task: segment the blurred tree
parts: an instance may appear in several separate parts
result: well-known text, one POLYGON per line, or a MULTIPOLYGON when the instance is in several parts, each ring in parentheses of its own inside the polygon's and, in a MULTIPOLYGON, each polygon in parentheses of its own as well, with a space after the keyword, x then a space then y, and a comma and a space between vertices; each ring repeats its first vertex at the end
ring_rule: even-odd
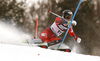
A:
POLYGON ((22 7, 24 3, 24 2, 17 3, 17 1, 15 0, 3 0, 1 1, 0 2, 0 18, 2 19, 3 18, 7 21, 9 22, 10 21, 11 23, 12 21, 11 20, 13 20, 13 22, 14 22, 18 25, 21 25, 23 23, 19 20, 22 18, 23 18, 24 14, 24 8, 22 8, 22 7), (9 19, 9 21, 7 20, 9 19))
POLYGON ((62 12, 64 10, 68 9, 72 11, 73 12, 74 12, 78 4, 79 0, 60 0, 58 4, 58 7, 62 9, 61 10, 60 12, 62 12))

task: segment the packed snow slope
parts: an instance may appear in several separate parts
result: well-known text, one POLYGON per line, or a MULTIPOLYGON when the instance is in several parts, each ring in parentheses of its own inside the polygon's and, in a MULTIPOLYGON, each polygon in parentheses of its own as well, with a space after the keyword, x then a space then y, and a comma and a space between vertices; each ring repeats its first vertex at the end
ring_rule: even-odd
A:
POLYGON ((100 57, 96 56, 92 56, 79 54, 71 53, 64 52, 51 50, 47 49, 39 48, 39 47, 25 46, 16 45, 4 44, 0 44, 0 61, 100 61, 100 57))

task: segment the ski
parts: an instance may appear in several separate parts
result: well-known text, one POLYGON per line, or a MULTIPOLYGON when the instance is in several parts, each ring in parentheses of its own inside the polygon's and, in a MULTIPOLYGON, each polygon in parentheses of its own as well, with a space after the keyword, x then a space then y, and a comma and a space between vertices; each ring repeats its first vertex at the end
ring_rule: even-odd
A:
MULTIPOLYGON (((71 52, 71 49, 52 49, 50 50, 54 50, 66 52, 71 52)), ((43 48, 48 49, 48 46, 44 45, 39 45, 37 46, 43 48)))
POLYGON ((56 50, 67 52, 71 52, 71 49, 58 49, 56 50))

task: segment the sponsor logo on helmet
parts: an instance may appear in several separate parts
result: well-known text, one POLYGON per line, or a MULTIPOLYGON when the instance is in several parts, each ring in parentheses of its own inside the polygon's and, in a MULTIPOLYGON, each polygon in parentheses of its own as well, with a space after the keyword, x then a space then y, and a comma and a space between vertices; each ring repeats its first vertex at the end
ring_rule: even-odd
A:
POLYGON ((68 14, 72 14, 72 12, 68 12, 68 14))

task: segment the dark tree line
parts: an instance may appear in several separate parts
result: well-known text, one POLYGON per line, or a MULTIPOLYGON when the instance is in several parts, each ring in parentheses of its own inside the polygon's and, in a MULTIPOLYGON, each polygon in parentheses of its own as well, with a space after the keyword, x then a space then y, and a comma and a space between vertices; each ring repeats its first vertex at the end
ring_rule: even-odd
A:
POLYGON ((5 1, 7 0, 4 0, 0 1, 0 9, 1 7, 0 12, 0 16, 1 20, 3 18, 6 20, 4 21, 8 21, 8 18, 10 22, 11 20, 11 19, 15 22, 19 24, 21 23, 20 20, 20 19, 24 17, 24 13, 23 15, 24 11, 24 9, 20 7, 25 3, 23 2, 17 3, 16 0, 10 1, 11 0, 5 1))

